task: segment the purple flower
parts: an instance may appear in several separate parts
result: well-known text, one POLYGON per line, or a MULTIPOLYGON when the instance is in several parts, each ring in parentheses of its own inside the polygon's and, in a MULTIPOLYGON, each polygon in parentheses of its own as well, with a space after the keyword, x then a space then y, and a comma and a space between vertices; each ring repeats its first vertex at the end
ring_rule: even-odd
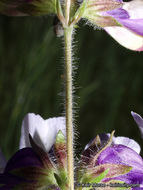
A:
POLYGON ((129 49, 139 51, 143 51, 143 1, 141 0, 135 0, 128 2, 124 2, 121 0, 107 0, 103 1, 97 0, 88 0, 87 3, 88 1, 87 7, 84 13, 83 17, 86 18, 97 27, 101 27, 107 32, 119 43, 125 47, 129 49))
MULTIPOLYGON (((139 51, 143 51, 143 0, 135 0, 128 2, 124 2, 121 0, 84 0, 79 7, 75 1, 71 1, 71 13, 70 24, 76 24, 81 18, 86 19, 93 24, 95 28, 102 28, 112 36, 118 43, 127 48, 132 50, 139 51)), ((0 13, 11 16, 26 16, 30 15, 35 16, 40 16, 50 14, 56 14, 59 19, 64 26, 65 20, 63 12, 62 7, 64 7, 64 1, 46 0, 16 0, 12 1, 6 0, 0 0, 0 13)))
MULTIPOLYGON (((110 164, 108 163, 114 164, 127 166, 131 166, 132 167, 131 171, 126 174, 113 177, 112 177, 108 174, 107 178, 104 178, 103 182, 109 182, 115 180, 123 181, 124 182, 128 184, 138 184, 141 190, 143 187, 143 160, 136 152, 129 148, 123 145, 114 145, 110 147, 109 147, 102 152, 101 153, 99 156, 96 164, 99 165, 110 164)), ((133 188, 131 189, 135 189, 137 188, 133 188)))
MULTIPOLYGON (((0 151, 0 190, 11 190, 15 188, 22 190, 34 190, 40 187, 50 187, 51 190, 60 190, 57 185, 54 175, 56 173, 54 165, 54 161, 50 160, 54 154, 54 158, 56 161, 56 154, 58 154, 58 159, 60 159, 61 153, 58 153, 59 149, 64 147, 60 140, 63 139, 62 138, 59 131, 62 131, 65 135, 65 118, 63 117, 52 118, 45 120, 40 116, 31 113, 26 115, 22 123, 20 143, 20 150, 16 152, 12 158, 6 163, 6 161, 2 153, 0 151), (61 139, 58 141, 59 136, 61 139), (54 153, 53 150, 53 144, 54 146, 54 153), (30 139, 28 138, 30 133, 30 139), (45 179, 48 178, 50 179, 45 179)), ((63 153, 62 155, 63 160, 61 164, 65 164, 65 157, 63 153)))
MULTIPOLYGON (((7 163, 1 153, 0 165, 2 169, 0 176, 0 190, 34 190, 48 188, 52 190, 64 190, 69 189, 67 171, 67 157, 65 133, 65 120, 63 117, 44 120, 38 115, 32 114, 28 114, 24 119, 22 125, 20 146, 20 150, 16 152, 12 158, 7 163)), ((140 145, 132 139, 125 137, 115 137, 113 131, 112 134, 104 134, 98 135, 91 141, 87 145, 82 153, 81 158, 76 166, 75 173, 77 183, 101 183, 110 189, 108 185, 117 183, 121 186, 124 182, 127 186, 132 185, 131 190, 143 190, 143 160, 139 154, 140 152, 140 145)), ((138 114, 132 113, 137 123, 141 124, 142 118, 138 114)))
POLYGON ((33 139, 36 143, 39 146, 44 150, 48 153, 54 143, 56 138, 56 136, 59 130, 61 130, 65 136, 66 131, 65 126, 65 118, 63 117, 58 117, 52 118, 45 120, 39 115, 36 115, 32 113, 30 113, 26 115, 22 123, 21 134, 20 141, 20 145, 19 147, 20 149, 26 147, 31 147, 29 140, 29 134, 31 135, 33 139))
MULTIPOLYGON (((100 176, 100 180, 103 184, 108 185, 111 183, 126 183, 127 185, 131 185, 133 184, 132 190, 142 190, 143 188, 143 160, 139 154, 140 152, 140 147, 137 142, 133 140, 126 137, 114 137, 112 132, 111 136, 110 134, 102 134, 93 139, 85 148, 82 154, 82 163, 85 167, 82 174, 83 175, 87 176, 83 178, 83 182, 88 182, 85 180, 92 180, 93 178, 97 178, 97 176, 100 176), (90 177, 89 175, 90 172, 90 177)), ((84 168, 83 165, 82 168, 84 168)))
MULTIPOLYGON (((29 139, 29 133, 38 146, 42 148, 45 152, 49 152, 49 151, 52 147, 56 139, 56 136, 60 129, 65 136, 65 118, 63 117, 58 117, 52 118, 45 120, 39 115, 37 115, 33 113, 28 113, 25 117, 22 123, 21 132, 20 142, 19 149, 28 148, 26 147, 31 147, 31 145, 29 139)), ((3 172, 4 169, 6 164, 6 160, 4 156, 0 150, 0 173, 3 172)))

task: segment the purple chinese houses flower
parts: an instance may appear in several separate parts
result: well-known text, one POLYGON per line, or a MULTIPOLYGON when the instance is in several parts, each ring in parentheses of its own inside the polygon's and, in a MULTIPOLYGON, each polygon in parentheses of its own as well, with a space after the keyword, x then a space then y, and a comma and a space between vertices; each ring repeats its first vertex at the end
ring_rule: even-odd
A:
MULTIPOLYGON (((43 120, 39 115, 29 114, 24 119, 22 125, 20 145, 20 150, 14 154, 14 156, 6 163, 4 156, 0 152, 0 190, 39 190, 43 189, 58 190, 68 190, 67 161, 65 133, 65 119, 62 117, 43 120)), ((81 189, 81 185, 102 184, 107 190, 122 189, 141 190, 143 189, 143 160, 139 154, 140 152, 140 147, 137 142, 126 137, 115 137, 113 132, 110 134, 104 134, 98 135, 90 142, 86 146, 76 166, 75 173, 75 189, 77 190, 81 189), (114 186, 118 184, 118 187, 114 186)), ((143 119, 136 113, 132 112, 132 114, 139 127, 143 128, 143 119)), ((92 189, 88 185, 86 189, 92 189)), ((95 189, 99 189, 96 186, 95 189)))
POLYGON ((143 1, 141 0, 135 0, 128 2, 124 2, 121 0, 107 0, 103 1, 99 0, 88 0, 87 3, 87 7, 85 10, 83 17, 88 19, 94 25, 102 28, 107 32, 119 43, 125 47, 129 49, 139 51, 143 51, 143 1))
MULTIPOLYGON (((124 2, 121 0, 84 0, 79 7, 77 1, 71 1, 72 5, 71 12, 70 25, 75 24, 82 18, 87 20, 87 24, 89 22, 93 24, 94 28, 102 28, 114 38, 118 43, 127 48, 136 51, 143 51, 143 0, 135 0, 128 2, 124 2)), ((0 13, 11 16, 41 16, 51 14, 57 16, 63 25, 65 20, 63 12, 62 7, 64 7, 64 1, 56 0, 15 0, 11 1, 7 0, 0 0, 0 13)))
MULTIPOLYGON (((55 190, 59 189, 54 175, 57 173, 55 168, 55 164, 51 157, 54 156, 54 159, 58 161, 62 165, 57 166, 57 168, 63 167, 63 172, 66 162, 66 158, 65 143, 63 139, 65 132, 65 118, 63 117, 51 118, 46 120, 42 119, 39 115, 31 114, 27 114, 24 119, 22 123, 20 143, 20 150, 16 153, 14 155, 7 163, 2 154, 0 154, 0 165, 1 169, 0 180, 0 190, 9 190, 13 189, 28 190, 33 190, 45 187, 55 190), (58 152, 62 149, 65 153, 58 152), (54 148, 53 146, 54 143, 54 148)), ((56 174, 59 175, 61 174, 56 174)))

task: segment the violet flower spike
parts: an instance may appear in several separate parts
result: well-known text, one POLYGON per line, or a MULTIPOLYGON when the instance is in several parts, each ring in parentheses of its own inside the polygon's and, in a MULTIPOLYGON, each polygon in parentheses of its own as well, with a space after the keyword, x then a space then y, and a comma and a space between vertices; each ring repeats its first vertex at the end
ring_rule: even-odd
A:
MULTIPOLYGON (((113 134, 113 132, 110 136, 110 134, 104 134, 98 135, 89 143, 86 146, 82 154, 83 165, 85 165, 85 169, 82 174, 79 175, 84 177, 82 178, 83 182, 88 182, 87 179, 87 175, 89 177, 88 180, 91 180, 93 182, 93 177, 94 179, 97 175, 101 176, 101 180, 100 183, 107 184, 121 183, 125 183, 131 187, 130 190, 142 190, 143 188, 143 160, 139 154, 140 150, 140 147, 137 142, 136 142, 132 139, 131 139, 124 137, 116 137, 110 138, 113 134), (105 174, 103 178, 102 177, 105 172, 105 174), (109 171, 106 173, 107 169, 109 171), (91 177, 89 174, 90 173, 91 177)), ((97 182, 96 179, 94 182, 97 182)))
POLYGON ((127 48, 136 51, 143 51, 143 0, 135 0, 128 2, 124 2, 121 0, 107 0, 103 1, 99 0, 88 0, 87 3, 87 7, 83 15, 83 18, 86 18, 94 25, 102 28, 112 36, 118 43, 127 48))

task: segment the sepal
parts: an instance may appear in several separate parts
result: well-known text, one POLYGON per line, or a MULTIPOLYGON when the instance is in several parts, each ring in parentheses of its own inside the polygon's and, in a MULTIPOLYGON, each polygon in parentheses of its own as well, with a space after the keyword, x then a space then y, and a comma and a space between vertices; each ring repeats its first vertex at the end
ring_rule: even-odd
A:
POLYGON ((66 142, 65 137, 61 131, 59 131, 56 137, 56 140, 54 145, 54 149, 56 161, 58 165, 58 167, 59 169, 64 168, 65 172, 67 169, 67 157, 66 142))
POLYGON ((90 167, 94 167, 96 165, 96 161, 97 161, 99 155, 108 147, 112 144, 112 141, 115 131, 113 131, 110 136, 107 140, 106 142, 102 143, 100 142, 102 142, 98 134, 96 137, 96 138, 91 141, 88 145, 88 146, 83 152, 81 156, 82 162, 85 165, 87 165, 87 163, 90 167))
POLYGON ((59 187, 64 190, 66 186, 67 190, 68 189, 68 185, 67 170, 67 156, 66 141, 65 137, 62 132, 63 131, 59 131, 56 137, 56 140, 54 146, 54 150, 56 162, 57 164, 56 163, 57 169, 57 174, 55 174, 55 176, 58 182, 59 187))
POLYGON ((88 0, 87 3, 86 8, 82 17, 85 18, 90 22, 95 25, 99 27, 114 26, 121 26, 119 22, 115 19, 112 17, 105 14, 106 11, 110 11, 121 7, 122 6, 122 2, 121 1, 111 0, 107 0, 103 1, 99 0, 88 0))
POLYGON ((78 181, 82 184, 88 183, 92 184, 95 183, 106 182, 106 179, 117 177, 118 177, 125 174, 129 173, 132 169, 132 167, 126 165, 116 164, 102 164, 91 168, 87 167, 88 168, 83 168, 81 167, 78 171, 78 181))
POLYGON ((100 0, 88 0, 87 3, 87 9, 88 9, 98 12, 104 12, 112 10, 119 8, 123 5, 122 1, 118 0, 120 1, 116 0, 102 0, 104 1, 100 0))

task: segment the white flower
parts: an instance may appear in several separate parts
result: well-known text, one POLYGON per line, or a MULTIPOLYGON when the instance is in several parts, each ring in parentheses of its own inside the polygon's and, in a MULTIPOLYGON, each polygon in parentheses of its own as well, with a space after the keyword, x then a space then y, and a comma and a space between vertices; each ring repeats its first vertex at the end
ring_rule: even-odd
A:
POLYGON ((29 147, 31 146, 29 140, 29 134, 31 135, 36 144, 40 146, 42 148, 47 152, 50 150, 55 141, 56 135, 60 129, 62 131, 64 135, 66 134, 65 123, 65 118, 63 117, 58 117, 52 118, 45 120, 39 115, 35 115, 34 113, 30 113, 26 115, 22 123, 21 133, 20 144, 19 148, 21 149, 25 147, 29 147))

